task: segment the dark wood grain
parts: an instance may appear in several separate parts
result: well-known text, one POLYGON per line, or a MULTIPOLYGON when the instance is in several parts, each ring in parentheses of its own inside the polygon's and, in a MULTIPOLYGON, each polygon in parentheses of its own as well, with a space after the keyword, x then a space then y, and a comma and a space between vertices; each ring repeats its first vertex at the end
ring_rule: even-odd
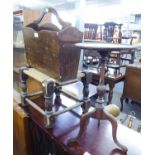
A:
POLYGON ((44 73, 61 82, 77 79, 77 74, 80 55, 80 49, 79 49, 72 45, 76 44, 74 43, 82 42, 83 35, 84 34, 77 29, 77 28, 72 26, 68 23, 63 21, 59 16, 56 10, 52 8, 48 8, 44 10, 43 11, 39 17, 31 23, 25 27, 24 26, 23 32, 25 47, 27 63, 32 67, 37 69, 44 73), (59 24, 63 27, 59 30, 56 25, 52 24, 47 26, 44 25, 40 30, 39 25, 44 16, 47 12, 50 12, 54 14, 58 20, 59 24))
MULTIPOLYGON (((118 82, 124 81, 125 77, 125 75, 124 71, 122 72, 121 70, 122 75, 114 76, 113 75, 111 76, 107 74, 105 74, 105 84, 108 84, 109 85, 109 89, 108 94, 109 92, 108 99, 107 104, 108 104, 112 103, 113 91, 113 90, 115 86, 115 84, 120 83, 118 82)), ((92 71, 93 72, 92 75, 92 84, 97 85, 99 84, 99 76, 98 72, 92 71)))
MULTIPOLYGON (((112 128, 110 122, 106 121, 102 121, 98 128, 98 120, 90 118, 87 129, 82 136, 78 141, 69 146, 67 144, 68 140, 75 137, 78 133, 79 129, 79 124, 80 120, 77 116, 70 112, 67 112, 58 116, 56 119, 55 124, 53 129, 46 129, 43 124, 44 120, 42 116, 32 108, 30 107, 24 110, 30 115, 31 121, 31 131, 30 133, 34 147, 33 148, 34 155, 46 155, 47 153, 52 151, 56 153, 56 155, 82 155, 86 152, 88 152, 92 155, 116 155, 117 153, 121 155, 127 154, 118 149, 114 142, 112 138, 111 133, 112 128), (37 151, 41 149, 43 151, 37 151)), ((128 155, 141 155, 140 142, 140 134, 125 127, 119 124, 117 134, 118 138, 122 143, 128 147, 128 155)), ((35 99, 35 102, 43 108, 43 99, 35 99)), ((71 102, 71 100, 65 97, 62 97, 62 102, 66 103, 66 104, 71 102)), ((80 106, 77 112, 81 112, 80 106)), ((63 108, 60 105, 59 109, 63 108)))
MULTIPOLYGON (((72 38, 72 42, 67 42, 68 39, 66 38, 65 42, 61 42, 58 38, 59 37, 59 33, 55 31, 42 30, 38 32, 38 33, 33 30, 32 28, 26 27, 23 32, 24 32, 24 36, 26 55, 27 61, 29 65, 33 67, 38 69, 44 73, 58 80, 59 81, 65 81, 74 79, 77 77, 77 73, 80 54, 80 50, 74 47, 72 43, 79 42, 82 40, 82 35, 79 31, 79 34, 77 29, 73 31, 75 32, 69 35, 74 35, 70 38, 74 37, 74 41, 72 38), (34 37, 35 32, 36 33, 37 33, 38 37, 34 37), (78 39, 75 40, 76 36, 76 33, 78 38, 78 39)), ((64 33, 68 32, 67 28, 66 31, 64 29, 64 33)), ((62 35, 61 32, 60 35, 62 35)))
POLYGON ((13 110, 13 154, 16 155, 31 155, 30 152, 30 147, 29 134, 28 136, 29 132, 28 124, 29 122, 29 117, 27 115, 19 105, 14 101, 13 110))
POLYGON ((123 93, 121 99, 122 108, 121 108, 123 111, 123 101, 125 98, 130 99, 141 104, 141 65, 139 64, 140 65, 134 64, 130 64, 132 65, 128 65, 126 71, 124 84, 123 93))

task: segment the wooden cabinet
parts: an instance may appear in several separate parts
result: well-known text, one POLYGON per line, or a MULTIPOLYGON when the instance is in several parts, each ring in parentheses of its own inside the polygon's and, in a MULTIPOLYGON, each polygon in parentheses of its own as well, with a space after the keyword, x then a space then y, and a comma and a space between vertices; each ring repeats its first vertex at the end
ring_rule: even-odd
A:
POLYGON ((141 103, 141 65, 139 64, 131 64, 127 66, 126 71, 124 85, 123 93, 121 99, 122 109, 123 107, 123 101, 125 98, 130 99, 136 102, 141 103))
POLYGON ((26 113, 25 113, 23 109, 20 108, 16 101, 14 101, 13 110, 13 154, 16 155, 30 155, 29 149, 29 145, 30 143, 28 142, 29 138, 28 133, 29 132, 28 129, 28 122, 29 118, 26 113))

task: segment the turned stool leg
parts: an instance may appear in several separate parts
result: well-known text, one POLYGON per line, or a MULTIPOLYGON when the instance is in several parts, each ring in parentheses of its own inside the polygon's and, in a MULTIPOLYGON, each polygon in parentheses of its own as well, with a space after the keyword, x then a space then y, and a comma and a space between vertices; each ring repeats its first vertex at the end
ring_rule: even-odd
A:
POLYGON ((56 86, 55 91, 55 96, 56 94, 55 101, 54 103, 60 105, 62 103, 61 100, 60 94, 61 92, 61 87, 60 86, 56 86))
POLYGON ((90 73, 85 73, 84 72, 85 76, 81 78, 81 80, 83 84, 83 96, 84 104, 80 107, 82 107, 83 113, 89 112, 88 111, 89 107, 90 109, 91 103, 91 102, 89 98, 89 83, 90 83, 92 78, 92 74, 90 73))
POLYGON ((88 100, 84 100, 84 102, 81 106, 82 110, 82 114, 87 113, 91 105, 91 102, 89 98, 88 100))
POLYGON ((45 122, 45 127, 47 128, 51 128, 54 120, 51 120, 51 118, 49 114, 50 113, 52 112, 53 102, 54 87, 54 83, 51 81, 45 80, 47 81, 45 81, 42 83, 44 95, 45 101, 45 114, 46 112, 45 116, 45 120, 44 124, 45 122))
POLYGON ((27 106, 28 105, 25 100, 25 98, 26 98, 28 94, 27 93, 27 81, 28 77, 25 73, 24 75, 24 70, 29 69, 26 67, 21 67, 20 70, 20 75, 21 89, 21 102, 23 107, 27 106))

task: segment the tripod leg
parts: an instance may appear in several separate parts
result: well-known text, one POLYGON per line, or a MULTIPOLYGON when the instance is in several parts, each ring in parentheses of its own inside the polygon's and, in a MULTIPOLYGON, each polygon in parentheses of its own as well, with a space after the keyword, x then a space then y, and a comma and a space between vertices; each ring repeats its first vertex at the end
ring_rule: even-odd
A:
POLYGON ((83 134, 86 129, 87 125, 89 121, 89 119, 91 116, 95 111, 96 110, 92 110, 92 111, 86 113, 82 115, 81 119, 80 120, 80 129, 78 135, 74 138, 68 140, 68 144, 72 143, 78 140, 83 134))
POLYGON ((116 145, 120 147, 122 150, 126 152, 127 151, 128 151, 127 147, 123 145, 117 140, 117 135, 116 137, 117 131, 117 125, 118 127, 117 120, 114 118, 116 117, 114 117, 110 114, 104 110, 103 111, 105 115, 105 119, 109 120, 111 122, 112 126, 112 133, 113 139, 116 145))

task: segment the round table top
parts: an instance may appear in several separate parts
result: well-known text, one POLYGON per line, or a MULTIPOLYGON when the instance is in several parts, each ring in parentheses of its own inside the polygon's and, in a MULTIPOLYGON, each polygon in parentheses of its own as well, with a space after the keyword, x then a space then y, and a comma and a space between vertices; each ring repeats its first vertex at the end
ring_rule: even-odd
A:
POLYGON ((140 47, 140 45, 134 45, 118 44, 106 43, 100 42, 102 43, 98 42, 84 42, 80 43, 76 43, 75 46, 81 48, 81 49, 85 49, 100 50, 123 50, 130 49, 128 50, 132 49, 136 49, 140 47))

